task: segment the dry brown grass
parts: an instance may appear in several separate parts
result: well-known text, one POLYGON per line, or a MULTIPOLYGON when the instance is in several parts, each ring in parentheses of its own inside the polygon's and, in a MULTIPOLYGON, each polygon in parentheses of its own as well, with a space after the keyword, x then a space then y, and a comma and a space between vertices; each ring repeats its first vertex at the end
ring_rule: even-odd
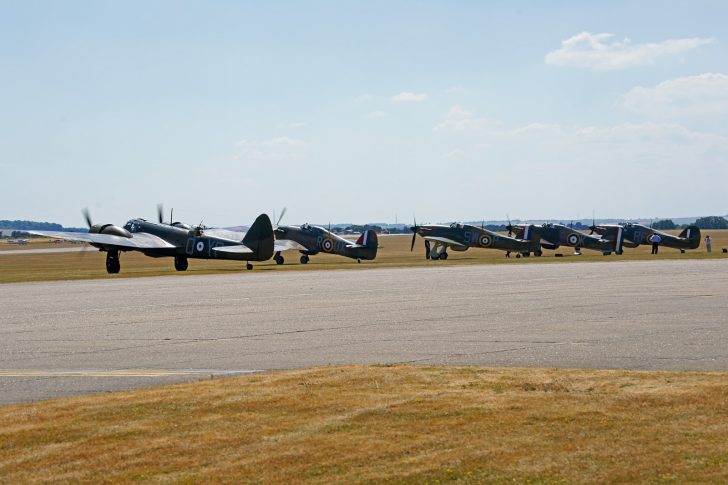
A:
MULTIPOLYGON (((572 248, 560 248, 556 251, 565 255, 562 259, 553 257, 554 251, 544 251, 544 256, 536 258, 505 259, 503 251, 473 248, 465 252, 449 252, 450 258, 446 261, 425 261, 423 240, 418 236, 414 252, 410 252, 411 235, 383 236, 379 238, 379 249, 377 259, 373 261, 362 261, 360 265, 355 260, 335 255, 321 254, 311 257, 311 262, 306 265, 299 264, 300 254, 296 251, 283 252, 286 262, 281 267, 271 260, 254 264, 256 271, 297 271, 426 266, 446 266, 476 264, 525 264, 542 263, 637 260, 644 259, 700 259, 728 257, 720 251, 720 247, 728 247, 728 230, 709 232, 713 239, 713 250, 711 254, 706 253, 704 247, 682 254, 676 249, 663 248, 657 257, 650 255, 650 246, 641 246, 635 249, 626 249, 622 256, 604 256, 597 252, 584 250, 582 256, 574 256, 572 248)), ((179 273, 174 270, 172 258, 150 258, 135 252, 124 253, 121 257, 122 269, 119 275, 107 275, 105 268, 105 253, 94 251, 86 253, 67 253, 23 255, 0 255, 0 283, 31 281, 111 278, 182 274, 245 273, 243 262, 190 259, 189 268, 185 273, 179 273)))
POLYGON ((0 408, 0 482, 14 483, 63 482, 120 482, 139 481, 189 483, 724 483, 728 482, 728 386, 726 373, 695 373, 419 367, 413 366, 347 366, 279 372, 105 395, 81 397, 0 408))

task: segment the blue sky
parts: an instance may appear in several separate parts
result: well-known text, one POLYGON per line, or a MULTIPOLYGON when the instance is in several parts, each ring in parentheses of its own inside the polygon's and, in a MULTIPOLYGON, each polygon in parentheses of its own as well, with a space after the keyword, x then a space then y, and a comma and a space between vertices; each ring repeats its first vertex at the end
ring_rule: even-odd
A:
POLYGON ((599 217, 672 217, 725 214, 728 165, 728 40, 725 36, 726 2, 504 2, 495 6, 484 2, 4 2, 0 24, 0 219, 35 219, 82 226, 81 208, 88 205, 96 221, 122 223, 132 217, 155 218, 156 203, 162 202, 184 221, 220 225, 248 224, 257 214, 288 206, 285 222, 392 222, 412 219, 434 221, 521 218, 590 218, 593 209, 599 217))

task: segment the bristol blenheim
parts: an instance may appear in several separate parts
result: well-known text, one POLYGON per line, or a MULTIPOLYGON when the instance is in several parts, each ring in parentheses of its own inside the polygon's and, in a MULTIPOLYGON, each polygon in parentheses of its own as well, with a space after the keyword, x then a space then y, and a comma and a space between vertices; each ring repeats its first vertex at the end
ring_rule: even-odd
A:
POLYGON ((184 272, 188 267, 188 259, 213 259, 247 261, 246 268, 251 271, 253 267, 250 261, 264 261, 270 259, 274 251, 274 241, 272 223, 266 214, 259 215, 245 234, 225 232, 223 234, 240 234, 242 240, 213 236, 214 230, 209 230, 201 225, 193 227, 180 222, 163 223, 161 207, 158 222, 152 222, 139 218, 130 220, 122 227, 111 224, 93 224, 87 210, 84 214, 89 228, 89 233, 46 231, 27 231, 33 234, 79 242, 86 242, 106 253, 106 268, 108 273, 114 274, 120 272, 120 254, 127 251, 138 251, 149 257, 173 257, 175 269, 184 272))
POLYGON ((540 227, 531 225, 525 226, 521 238, 516 238, 505 236, 481 227, 458 223, 453 223, 449 225, 441 225, 437 224, 419 225, 415 223, 410 229, 413 233, 411 247, 411 251, 414 247, 416 235, 420 235, 425 241, 425 258, 435 260, 444 260, 448 258, 447 248, 457 251, 465 251, 471 247, 497 249, 506 251, 508 256, 511 252, 516 252, 518 256, 522 255, 527 256, 532 253, 536 256, 541 256, 540 227))

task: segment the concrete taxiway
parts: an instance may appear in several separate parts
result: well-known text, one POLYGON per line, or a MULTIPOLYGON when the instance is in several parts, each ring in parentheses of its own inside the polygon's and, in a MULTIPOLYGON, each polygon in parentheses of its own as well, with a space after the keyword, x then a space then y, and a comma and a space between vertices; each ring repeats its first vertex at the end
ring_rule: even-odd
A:
POLYGON ((593 263, 521 264, 445 267, 434 264, 425 268, 290 272, 244 272, 232 275, 184 276, 0 285, 0 403, 5 404, 83 393, 124 389, 261 370, 348 363, 413 363, 428 364, 728 371, 728 260, 664 260, 593 263))

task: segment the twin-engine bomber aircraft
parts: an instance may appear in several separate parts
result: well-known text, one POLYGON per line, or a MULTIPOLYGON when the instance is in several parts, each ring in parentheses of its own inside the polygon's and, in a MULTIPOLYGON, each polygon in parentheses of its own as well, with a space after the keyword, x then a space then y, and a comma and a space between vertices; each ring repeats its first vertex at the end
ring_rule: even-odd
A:
POLYGON ((188 267, 188 258, 199 259, 215 259, 248 261, 246 268, 251 271, 253 267, 250 261, 266 261, 273 255, 274 243, 272 224, 266 213, 258 216, 241 241, 205 234, 205 228, 200 225, 193 228, 185 224, 172 222, 163 223, 160 209, 159 223, 154 223, 141 218, 129 220, 122 228, 111 224, 93 224, 87 211, 85 215, 89 229, 88 233, 45 231, 26 231, 35 234, 55 238, 88 243, 106 253, 106 267, 108 274, 120 273, 120 252, 131 251, 138 251, 149 257, 173 257, 176 271, 185 271, 188 267))
POLYGON ((443 260, 448 258, 447 248, 457 251, 465 251, 471 247, 498 249, 509 252, 514 251, 525 256, 532 253, 536 256, 541 256, 540 227, 531 225, 525 227, 521 238, 507 237, 480 227, 465 224, 455 223, 448 225, 431 224, 419 226, 415 223, 410 229, 413 233, 411 251, 414 247, 415 239, 418 234, 425 239, 426 259, 443 260), (430 242, 434 242, 434 247, 430 248, 430 242))
POLYGON ((374 260, 377 254, 378 240, 375 230, 367 230, 362 233, 356 242, 351 241, 334 234, 329 230, 308 224, 304 224, 300 226, 277 226, 274 233, 276 239, 274 260, 279 264, 283 264, 284 258, 279 252, 292 249, 298 250, 302 255, 299 260, 303 264, 308 263, 311 256, 321 252, 339 255, 358 260, 374 260))

